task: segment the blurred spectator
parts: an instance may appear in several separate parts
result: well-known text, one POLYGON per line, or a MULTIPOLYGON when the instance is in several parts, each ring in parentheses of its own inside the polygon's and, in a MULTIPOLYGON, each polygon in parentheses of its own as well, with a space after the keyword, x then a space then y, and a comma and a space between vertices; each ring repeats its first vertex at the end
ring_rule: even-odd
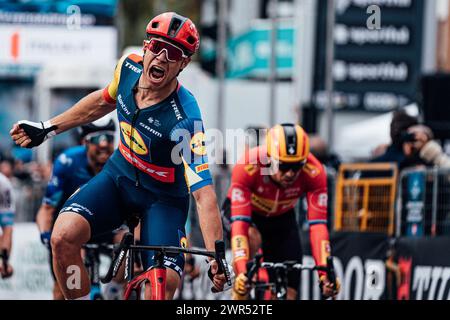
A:
POLYGON ((430 165, 434 165, 443 168, 450 168, 450 157, 445 154, 441 146, 437 141, 433 140, 434 136, 432 131, 429 127, 422 125, 416 125, 408 129, 408 134, 412 134, 414 137, 414 141, 405 144, 404 148, 406 152, 404 153, 417 155, 425 162, 430 165))
POLYGON ((10 158, 3 158, 0 163, 0 173, 1 173, 11 180, 13 178, 14 174, 14 160, 10 158))
POLYGON ((335 169, 333 170, 338 171, 341 162, 339 158, 336 154, 330 153, 327 143, 318 135, 310 135, 310 151, 325 167, 335 169))
POLYGON ((32 161, 32 158, 33 152, 31 149, 27 149, 19 147, 15 145, 13 145, 11 151, 11 153, 14 159, 18 160, 24 163, 28 163, 32 161))
POLYGON ((412 153, 405 154, 405 144, 409 143, 413 140, 413 136, 409 135, 407 129, 418 124, 418 118, 408 115, 405 110, 395 111, 390 126, 391 143, 386 149, 384 153, 370 160, 370 162, 374 162, 378 163, 383 162, 396 162, 400 171, 401 170, 407 167, 423 164, 423 161, 416 154, 412 153))

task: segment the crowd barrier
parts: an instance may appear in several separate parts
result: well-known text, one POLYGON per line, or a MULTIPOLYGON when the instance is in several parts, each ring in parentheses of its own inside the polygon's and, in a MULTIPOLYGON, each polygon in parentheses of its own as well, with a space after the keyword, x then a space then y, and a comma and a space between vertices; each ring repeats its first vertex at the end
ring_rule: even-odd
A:
MULTIPOLYGON (((450 243, 450 228, 450 170, 438 169, 424 169, 404 170, 399 176, 392 164, 353 164, 342 166, 338 173, 328 172, 329 198, 329 207, 332 253, 335 258, 336 271, 342 282, 342 291, 338 298, 342 300, 377 299, 399 300, 406 299, 416 300, 427 299, 450 300, 450 260, 447 254, 450 243)), ((14 245, 11 260, 16 267, 16 273, 12 280, 0 281, 0 299, 47 299, 51 297, 51 284, 45 248, 40 244, 38 231, 34 224, 17 223, 14 234, 14 245)), ((23 184, 15 187, 18 192, 18 221, 33 221, 45 189, 45 183, 31 185, 23 184)), ((228 299, 230 292, 217 296, 210 292, 209 280, 203 271, 201 276, 193 280, 186 277, 179 298, 188 299, 228 299)), ((299 297, 304 300, 320 299, 316 273, 302 271, 299 297)), ((300 201, 300 228, 304 253, 303 264, 314 264, 310 253, 305 201, 300 201)), ((224 169, 213 175, 219 202, 225 198, 229 183, 229 171, 224 169)), ((193 204, 190 216, 192 227, 193 245, 202 247, 201 234, 193 204)), ((207 267, 198 261, 201 271, 207 267)))
POLYGON ((392 235, 394 232, 394 208, 396 192, 397 178, 397 168, 395 164, 381 164, 344 164, 340 166, 339 172, 336 181, 336 193, 335 206, 334 227, 336 231, 373 232, 380 232, 392 235))
POLYGON ((401 173, 399 181, 399 187, 396 223, 396 236, 427 236, 450 235, 450 170, 433 168, 434 169, 423 169, 405 170, 401 173))

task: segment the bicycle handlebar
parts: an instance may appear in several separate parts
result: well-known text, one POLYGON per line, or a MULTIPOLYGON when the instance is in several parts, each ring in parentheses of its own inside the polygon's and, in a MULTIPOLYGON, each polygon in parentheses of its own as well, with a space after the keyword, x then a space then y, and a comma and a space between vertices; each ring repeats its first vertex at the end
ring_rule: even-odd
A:
POLYGON ((219 269, 219 273, 224 273, 227 282, 231 287, 231 279, 229 270, 225 258, 225 245, 223 241, 219 240, 215 241, 215 251, 210 251, 199 249, 192 249, 170 246, 156 246, 134 245, 134 237, 132 233, 126 232, 123 237, 120 244, 114 246, 113 253, 113 259, 109 269, 105 277, 101 279, 101 282, 105 284, 111 281, 116 276, 128 250, 133 251, 144 251, 148 250, 153 251, 158 251, 166 255, 176 255, 182 253, 205 256, 208 257, 213 258, 217 261, 219 269))
POLYGON ((336 280, 336 276, 332 256, 327 256, 326 266, 306 266, 302 264, 295 261, 273 262, 262 262, 263 255, 257 254, 253 260, 247 262, 247 271, 246 276, 252 284, 252 277, 257 273, 260 268, 273 269, 283 269, 286 271, 300 271, 304 270, 317 271, 322 271, 326 273, 328 279, 335 289, 337 285, 336 280))

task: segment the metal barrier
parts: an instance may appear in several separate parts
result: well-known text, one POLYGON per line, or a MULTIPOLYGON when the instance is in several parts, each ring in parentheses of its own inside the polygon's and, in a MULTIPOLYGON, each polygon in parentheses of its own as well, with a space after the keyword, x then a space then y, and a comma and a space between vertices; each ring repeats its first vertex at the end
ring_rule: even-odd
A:
POLYGON ((396 232, 396 236, 427 236, 450 235, 450 169, 443 169, 434 168, 432 169, 409 169, 402 171, 398 184, 399 192, 397 201, 396 232))
POLYGON ((341 164, 336 182, 336 195, 335 204, 334 227, 335 231, 366 232, 378 232, 390 235, 394 234, 394 216, 398 172, 396 164, 392 163, 362 163, 358 164, 341 164))

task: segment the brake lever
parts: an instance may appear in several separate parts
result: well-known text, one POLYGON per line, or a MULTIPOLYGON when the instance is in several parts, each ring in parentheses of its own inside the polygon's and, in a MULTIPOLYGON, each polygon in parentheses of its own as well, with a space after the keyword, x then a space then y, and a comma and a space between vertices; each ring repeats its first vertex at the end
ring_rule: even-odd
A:
MULTIPOLYGON (((333 290, 335 290, 337 286, 336 277, 333 260, 333 256, 328 256, 326 260, 326 266, 324 271, 326 272, 327 276, 328 279, 332 286, 333 290)), ((323 294, 321 294, 322 298, 322 300, 326 300, 330 298, 330 297, 325 297, 323 294)), ((321 282, 320 284, 321 292, 323 292, 323 285, 325 285, 321 282)), ((335 299, 334 295, 331 297, 334 301, 335 299)))
MULTIPOLYGON (((225 244, 224 242, 220 240, 216 240, 215 245, 215 259, 218 264, 218 270, 217 274, 224 274, 227 283, 231 288, 232 284, 231 277, 225 257, 225 244)), ((208 269, 208 275, 212 281, 213 277, 211 270, 212 269, 208 269)), ((214 287, 212 287, 211 290, 214 293, 220 292, 214 287)))
POLYGON ((124 234, 124 235, 119 245, 113 249, 113 259, 106 275, 100 280, 104 284, 109 283, 118 273, 119 269, 122 264, 127 252, 130 245, 132 245, 134 241, 134 237, 132 233, 128 232, 124 234))

